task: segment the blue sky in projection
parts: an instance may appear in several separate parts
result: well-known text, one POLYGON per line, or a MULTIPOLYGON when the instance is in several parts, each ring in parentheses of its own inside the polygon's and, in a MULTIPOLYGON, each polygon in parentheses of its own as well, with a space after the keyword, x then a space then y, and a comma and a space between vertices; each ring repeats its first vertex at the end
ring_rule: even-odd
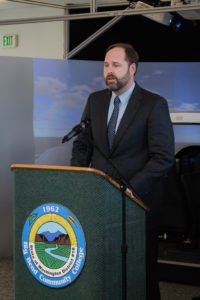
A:
POLYGON ((34 136, 60 137, 73 127, 75 124, 80 122, 80 118, 85 104, 89 94, 94 91, 100 89, 105 88, 105 84, 101 75, 102 71, 102 63, 98 63, 75 61, 52 60, 44 59, 35 59, 34 62, 34 136))
MULTIPOLYGON (((79 122, 83 109, 88 97, 91 92, 105 88, 103 77, 103 62, 67 60, 34 59, 34 136, 39 137, 61 137, 79 122)), ((143 87, 159 94, 166 98, 169 104, 170 112, 193 112, 200 111, 200 63, 140 63, 136 77, 136 81, 143 87)))

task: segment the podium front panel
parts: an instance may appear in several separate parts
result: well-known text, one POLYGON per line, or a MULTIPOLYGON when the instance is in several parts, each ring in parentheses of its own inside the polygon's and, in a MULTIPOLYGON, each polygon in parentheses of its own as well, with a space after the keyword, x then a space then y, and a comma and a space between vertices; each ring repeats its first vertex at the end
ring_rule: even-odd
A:
MULTIPOLYGON (((120 191, 103 177, 97 174, 91 172, 63 171, 63 170, 16 168, 14 172, 15 181, 14 202, 14 266, 15 300, 28 299, 40 299, 97 300, 118 300, 122 299, 122 274, 121 252, 122 230, 122 199, 120 191), (47 203, 53 203, 61 205, 68 208, 78 219, 82 227, 86 241, 86 260, 83 269, 78 277, 74 282, 63 288, 53 288, 42 284, 36 280, 27 267, 22 252, 22 232, 26 221, 31 212, 38 207, 47 203)), ((127 244, 128 248, 127 257, 127 300, 145 300, 145 211, 137 204, 126 196, 127 226, 127 244)))

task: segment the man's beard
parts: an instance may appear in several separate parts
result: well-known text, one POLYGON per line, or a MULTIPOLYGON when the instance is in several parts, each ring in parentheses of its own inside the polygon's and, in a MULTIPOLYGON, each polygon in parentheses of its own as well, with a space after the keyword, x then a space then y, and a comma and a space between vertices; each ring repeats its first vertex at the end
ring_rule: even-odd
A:
POLYGON ((123 77, 119 79, 115 76, 111 74, 112 75, 106 75, 108 76, 104 79, 106 84, 110 90, 114 91, 118 91, 122 89, 126 86, 130 79, 130 74, 128 70, 127 72, 123 77), (115 79, 115 82, 109 82, 108 79, 115 79))

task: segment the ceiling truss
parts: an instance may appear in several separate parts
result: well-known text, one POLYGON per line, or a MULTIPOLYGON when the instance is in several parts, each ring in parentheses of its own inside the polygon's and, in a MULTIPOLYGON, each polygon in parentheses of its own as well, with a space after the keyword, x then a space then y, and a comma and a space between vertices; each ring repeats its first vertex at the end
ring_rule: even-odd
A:
POLYGON ((151 7, 139 9, 135 8, 134 2, 129 5, 126 2, 120 5, 127 6, 123 9, 117 10, 112 10, 106 9, 107 6, 111 7, 115 6, 119 7, 118 3, 106 4, 101 3, 100 7, 105 7, 105 11, 97 11, 97 5, 96 0, 90 0, 90 4, 83 4, 85 5, 76 4, 78 5, 49 3, 35 0, 7 0, 11 2, 26 4, 30 4, 40 6, 45 6, 64 9, 66 13, 64 15, 43 17, 28 18, 24 18, 8 20, 0 20, 0 26, 6 25, 34 23, 50 22, 59 21, 68 21, 89 19, 100 18, 113 18, 106 23, 106 24, 71 51, 65 54, 65 58, 71 58, 90 43, 102 34, 122 18, 126 16, 137 15, 143 15, 154 14, 175 12, 192 11, 196 11, 200 12, 200 3, 190 4, 180 4, 156 7, 151 7), (85 8, 89 8, 89 12, 81 13, 76 13, 70 14, 69 10, 81 8, 85 8))
MULTIPOLYGON (((64 21, 81 20, 85 19, 104 18, 109 18, 119 16, 141 15, 171 12, 177 12, 195 10, 200 10, 200 4, 187 4, 187 5, 165 6, 161 7, 157 7, 137 9, 129 7, 128 9, 120 10, 110 10, 98 12, 91 12, 70 14, 66 14, 57 16, 39 17, 31 18, 23 18, 8 20, 0 20, 0 25, 7 25, 20 24, 35 23, 59 21, 64 21)), ((69 5, 67 9, 70 9, 69 5)))

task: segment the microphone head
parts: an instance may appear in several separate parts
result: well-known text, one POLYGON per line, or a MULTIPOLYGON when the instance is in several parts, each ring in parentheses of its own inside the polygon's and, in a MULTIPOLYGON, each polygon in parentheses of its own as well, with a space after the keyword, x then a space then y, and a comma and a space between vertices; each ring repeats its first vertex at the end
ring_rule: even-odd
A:
POLYGON ((66 134, 62 140, 62 143, 64 143, 68 141, 72 138, 79 134, 81 132, 89 125, 90 121, 87 119, 85 120, 81 120, 80 124, 76 125, 67 135, 66 134))
POLYGON ((84 119, 86 120, 81 120, 81 128, 83 128, 83 129, 87 127, 89 124, 90 126, 90 120, 88 119, 84 119))

